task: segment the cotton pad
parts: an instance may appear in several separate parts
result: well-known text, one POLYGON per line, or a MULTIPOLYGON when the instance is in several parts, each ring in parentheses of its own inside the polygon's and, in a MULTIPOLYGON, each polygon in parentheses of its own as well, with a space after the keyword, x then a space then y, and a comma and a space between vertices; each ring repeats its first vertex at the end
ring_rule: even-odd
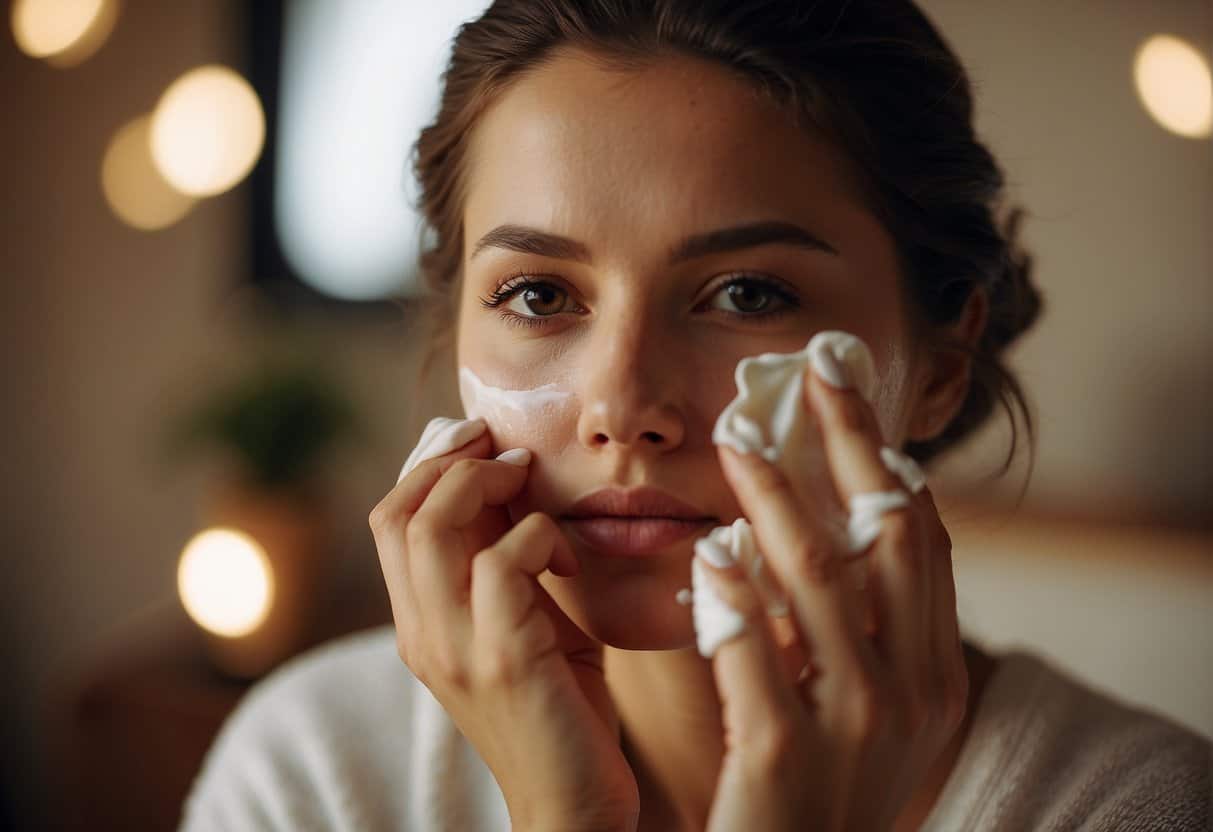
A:
POLYGON ((464 446, 485 432, 487 425, 483 419, 455 419, 447 417, 436 417, 427 424, 417 444, 406 460, 398 477, 397 484, 421 462, 441 456, 464 446))

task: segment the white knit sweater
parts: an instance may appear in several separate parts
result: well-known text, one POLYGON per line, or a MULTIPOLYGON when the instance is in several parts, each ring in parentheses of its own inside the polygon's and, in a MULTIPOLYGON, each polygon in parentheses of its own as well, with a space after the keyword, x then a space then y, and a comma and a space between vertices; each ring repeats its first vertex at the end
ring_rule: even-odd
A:
MULTIPOLYGON (((184 808, 183 831, 194 832, 229 830, 319 830, 436 832, 509 829, 505 802, 489 770, 429 692, 399 660, 391 626, 343 637, 288 662, 251 690, 225 724, 205 760, 184 808)), ((985 691, 956 766, 922 831, 943 831, 1108 830, 1210 830, 1213 816, 1213 743, 1162 717, 1124 705, 1080 684, 1030 653, 1005 652, 985 691)))

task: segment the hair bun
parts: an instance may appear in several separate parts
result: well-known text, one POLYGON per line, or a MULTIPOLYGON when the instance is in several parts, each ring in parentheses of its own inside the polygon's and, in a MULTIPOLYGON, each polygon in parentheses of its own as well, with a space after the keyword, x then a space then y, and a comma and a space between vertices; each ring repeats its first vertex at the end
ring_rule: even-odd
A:
POLYGON ((1022 207, 1015 206, 1000 224, 1005 243, 1002 268, 990 288, 990 307, 988 324, 980 344, 982 351, 992 355, 999 354, 1035 323, 1043 309, 1042 295, 1032 281, 1033 256, 1023 248, 1019 236, 1025 212, 1022 207))

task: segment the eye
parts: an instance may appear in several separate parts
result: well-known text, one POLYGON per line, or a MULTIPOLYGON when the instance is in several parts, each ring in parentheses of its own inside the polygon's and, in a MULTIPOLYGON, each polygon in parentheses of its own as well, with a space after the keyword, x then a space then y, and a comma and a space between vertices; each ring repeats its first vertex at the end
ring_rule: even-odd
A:
POLYGON ((516 313, 526 315, 528 312, 536 316, 544 317, 556 314, 564 310, 564 306, 569 297, 563 289, 547 283, 532 283, 523 287, 516 289, 514 297, 505 308, 516 313))
POLYGON ((507 323, 531 326, 541 326, 550 318, 567 311, 582 311, 581 307, 572 302, 567 290, 549 281, 539 280, 524 274, 518 274, 506 280, 487 296, 480 299, 482 306, 487 309, 503 308, 498 312, 507 323))
POLYGON ((709 303, 711 307, 736 317, 769 317, 799 306, 799 302, 794 293, 775 281, 754 276, 733 279, 718 287, 709 303))

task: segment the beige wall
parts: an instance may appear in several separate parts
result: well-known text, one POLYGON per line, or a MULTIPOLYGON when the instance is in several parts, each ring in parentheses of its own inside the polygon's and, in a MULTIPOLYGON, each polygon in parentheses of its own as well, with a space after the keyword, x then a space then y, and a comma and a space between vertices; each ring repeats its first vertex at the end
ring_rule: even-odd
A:
MULTIPOLYGON (((98 187, 98 161, 113 130, 150 107, 166 84, 191 65, 232 58, 232 27, 216 3, 129 0, 111 42, 80 69, 54 70, 0 45, 0 84, 4 97, 4 278, 5 510, 0 610, 6 670, 5 777, 23 787, 36 784, 43 713, 56 679, 65 678, 137 611, 173 601, 175 556, 196 527, 196 507, 218 475, 205 466, 174 473, 156 469, 150 443, 172 405, 207 383, 198 367, 235 365, 256 326, 230 293, 242 270, 243 191, 203 204, 180 225, 151 235, 128 230, 108 213, 98 187)), ((1041 507, 1134 509, 1185 521, 1209 513, 1213 456, 1205 427, 1211 402, 1213 269, 1210 146, 1170 137, 1146 118, 1132 95, 1128 64, 1138 39, 1155 30, 1181 33, 1207 45, 1211 32, 1206 2, 986 2, 932 0, 926 4, 974 70, 982 100, 980 124, 1008 169, 1015 193, 1034 212, 1025 229, 1048 302, 1046 318, 1013 357, 1040 412, 1040 456, 1029 500, 1041 507)), ((407 325, 358 326, 331 323, 323 328, 379 434, 379 445, 351 458, 337 480, 353 575, 374 580, 377 568, 364 518, 391 481, 433 403, 407 383, 413 362, 407 325)), ((963 484, 966 467, 998 447, 997 431, 948 468, 949 482, 963 484)), ((37 799, 23 788, 23 804, 37 799)))
MULTIPOLYGON (((1207 524, 1213 504, 1213 444, 1208 427, 1213 398, 1213 151, 1210 142, 1181 139, 1160 129, 1139 105, 1132 87, 1132 57, 1141 40, 1157 32, 1179 34, 1206 48, 1213 38, 1213 6, 1202 0, 1007 3, 925 0, 924 6, 970 68, 979 95, 978 128, 1006 169, 1013 197, 1032 212, 1024 227, 1047 303, 1041 324, 1013 351, 1013 364, 1039 407, 1040 445, 1029 498, 1039 504, 1137 512, 1148 510, 1207 524)), ((1001 424, 947 469, 961 481, 960 469, 974 457, 998 454, 1001 424)))

